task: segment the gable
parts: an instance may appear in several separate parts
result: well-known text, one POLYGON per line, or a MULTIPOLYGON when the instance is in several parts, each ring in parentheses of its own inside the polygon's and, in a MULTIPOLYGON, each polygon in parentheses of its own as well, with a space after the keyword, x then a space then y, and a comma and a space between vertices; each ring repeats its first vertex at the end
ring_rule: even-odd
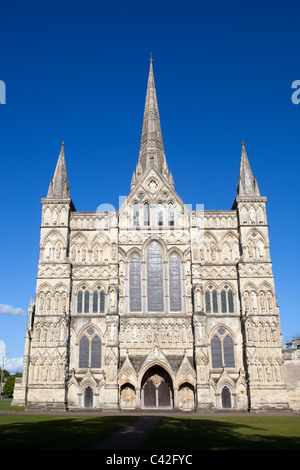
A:
POLYGON ((173 210, 179 213, 188 211, 188 209, 176 192, 173 186, 158 170, 154 164, 151 164, 144 173, 137 183, 133 185, 131 191, 120 207, 119 211, 120 221, 126 215, 132 218, 135 203, 141 206, 145 204, 148 204, 150 208, 155 206, 156 207, 160 204, 165 213, 168 209, 168 204, 173 204, 173 210))

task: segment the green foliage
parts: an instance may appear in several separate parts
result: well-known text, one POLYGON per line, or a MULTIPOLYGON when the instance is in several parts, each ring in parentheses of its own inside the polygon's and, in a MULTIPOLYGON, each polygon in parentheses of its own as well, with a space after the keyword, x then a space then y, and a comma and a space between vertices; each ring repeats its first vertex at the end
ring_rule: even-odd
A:
POLYGON ((6 396, 11 397, 13 396, 14 387, 15 383, 15 376, 9 376, 3 388, 3 391, 6 396))

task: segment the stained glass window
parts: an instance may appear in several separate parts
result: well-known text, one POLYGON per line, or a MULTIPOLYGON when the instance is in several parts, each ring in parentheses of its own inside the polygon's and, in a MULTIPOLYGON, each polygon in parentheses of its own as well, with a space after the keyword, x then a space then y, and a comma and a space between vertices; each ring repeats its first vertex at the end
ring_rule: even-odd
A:
POLYGON ((181 311, 181 278, 180 265, 180 261, 177 255, 174 254, 170 256, 169 263, 169 274, 170 296, 170 311, 181 311))
POLYGON ((154 312, 159 312, 164 310, 164 297, 163 282, 163 266, 162 253, 160 245, 156 242, 152 242, 149 247, 147 253, 147 286, 148 306, 148 310, 154 312))
POLYGON ((130 295, 129 293, 130 301, 130 311, 135 312, 141 311, 141 265, 139 257, 135 253, 130 260, 129 269, 129 273, 130 295))
POLYGON ((149 225, 150 223, 150 212, 149 205, 150 204, 146 203, 144 205, 144 225, 149 225))

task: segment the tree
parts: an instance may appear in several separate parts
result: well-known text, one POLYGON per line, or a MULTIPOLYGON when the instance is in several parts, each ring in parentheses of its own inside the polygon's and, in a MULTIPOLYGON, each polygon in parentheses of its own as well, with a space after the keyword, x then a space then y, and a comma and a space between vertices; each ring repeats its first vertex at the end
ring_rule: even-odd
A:
POLYGON ((15 375, 11 376, 8 377, 3 389, 4 394, 9 397, 13 397, 14 388, 15 382, 15 378, 18 377, 22 377, 22 373, 16 373, 15 375))

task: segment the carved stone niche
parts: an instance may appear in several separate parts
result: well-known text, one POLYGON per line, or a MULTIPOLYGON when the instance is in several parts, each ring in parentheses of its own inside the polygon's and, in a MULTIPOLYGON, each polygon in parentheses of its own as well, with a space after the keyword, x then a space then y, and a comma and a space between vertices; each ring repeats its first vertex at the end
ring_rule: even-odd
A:
POLYGON ((202 311, 202 288, 200 285, 196 285, 194 289, 194 310, 195 312, 199 312, 202 311))
POLYGON ((109 312, 112 313, 116 313, 118 309, 118 287, 114 285, 111 285, 109 289, 109 312))

